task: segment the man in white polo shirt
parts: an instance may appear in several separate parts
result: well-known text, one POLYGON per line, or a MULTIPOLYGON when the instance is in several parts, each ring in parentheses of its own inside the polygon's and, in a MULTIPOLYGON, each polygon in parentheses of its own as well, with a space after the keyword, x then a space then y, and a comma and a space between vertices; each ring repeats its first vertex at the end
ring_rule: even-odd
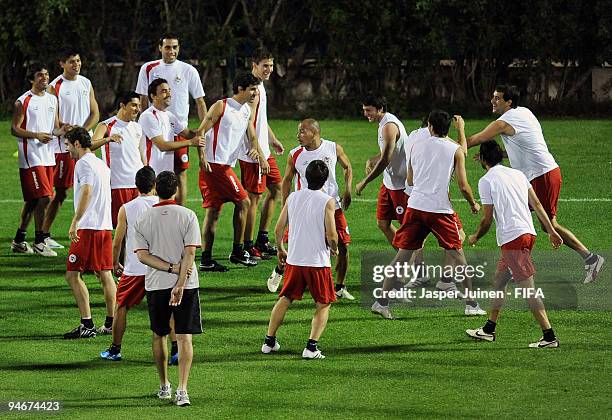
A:
POLYGON ((549 151, 545 141, 540 123, 531 111, 527 108, 519 106, 520 93, 515 86, 500 85, 495 88, 491 101, 493 113, 501 115, 498 119, 487 126, 484 130, 467 138, 467 147, 472 147, 501 135, 512 168, 520 170, 530 182, 536 195, 543 206, 554 228, 562 236, 564 244, 577 252, 584 260, 586 275, 583 283, 590 283, 595 281, 605 261, 603 257, 593 253, 567 228, 559 224, 557 220, 557 204, 560 193, 562 180, 560 168, 549 151))
MULTIPOLYGON (((531 251, 535 242, 536 234, 529 208, 533 208, 537 216, 549 234, 551 244, 556 250, 563 242, 561 236, 555 230, 546 212, 525 175, 520 171, 502 166, 503 153, 496 141, 492 140, 481 144, 479 156, 481 164, 488 172, 479 180, 479 192, 483 208, 482 219, 475 233, 469 236, 468 241, 470 245, 475 246, 478 240, 486 234, 495 218, 497 242, 501 249, 501 257, 493 281, 493 290, 505 293, 508 284, 512 279, 518 288, 525 290, 533 290, 535 269, 531 257, 531 251)), ((526 299, 534 317, 542 328, 543 336, 539 341, 528 345, 533 348, 555 348, 560 345, 549 322, 541 297, 533 296, 526 299)), ((482 328, 465 330, 468 335, 479 340, 494 341, 497 320, 505 299, 501 297, 492 299, 492 306, 489 318, 482 328)))
MULTIPOLYGON (((189 96, 195 99, 199 121, 203 120, 207 110, 204 98, 205 95, 200 77, 197 70, 191 65, 178 59, 180 48, 178 35, 168 33, 163 35, 159 41, 159 50, 161 54, 161 59, 144 63, 140 70, 136 88, 136 92, 141 95, 141 102, 144 110, 150 105, 148 95, 148 87, 153 80, 160 78, 167 81, 173 93, 169 109, 186 128, 188 123, 189 113, 189 96)), ((182 206, 187 196, 187 180, 186 171, 189 166, 188 147, 183 147, 174 151, 174 170, 179 178, 179 191, 177 195, 177 202, 182 206)), ((186 140, 177 135, 174 140, 179 141, 186 140)))
POLYGON ((171 399, 171 387, 168 379, 167 364, 168 353, 166 338, 170 331, 170 317, 174 316, 175 323, 174 327, 177 337, 180 356, 179 361, 179 381, 175 401, 178 406, 190 405, 190 401, 187 392, 187 384, 193 356, 192 335, 202 333, 199 296, 199 280, 195 262, 195 249, 201 246, 199 223, 196 214, 191 210, 177 204, 175 200, 178 184, 175 172, 165 171, 156 176, 156 190, 160 201, 138 219, 134 227, 135 235, 134 246, 140 261, 149 267, 145 275, 145 286, 149 311, 150 325, 153 335, 153 352, 160 380, 159 399, 171 399), (179 266, 179 274, 175 274, 175 266, 179 266))

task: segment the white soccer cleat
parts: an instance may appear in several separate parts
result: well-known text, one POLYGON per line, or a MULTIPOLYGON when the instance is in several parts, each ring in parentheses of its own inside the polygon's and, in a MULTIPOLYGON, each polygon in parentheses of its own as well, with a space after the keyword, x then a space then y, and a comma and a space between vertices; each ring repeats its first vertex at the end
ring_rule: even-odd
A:
POLYGON ((35 252, 34 251, 27 241, 20 242, 18 243, 13 240, 11 246, 11 248, 14 253, 32 254, 35 252))
POLYGON ((319 349, 318 349, 314 352, 307 349, 309 348, 304 348, 302 355, 303 360, 304 359, 324 359, 325 357, 319 349))
POLYGON ((344 299, 351 300, 355 300, 354 296, 351 295, 347 290, 345 286, 344 285, 341 289, 335 292, 337 298, 339 299, 343 298, 344 299))
POLYGON ((491 334, 485 333, 482 328, 477 328, 479 329, 470 329, 466 330, 466 334, 471 337, 479 340, 492 342, 495 341, 495 331, 491 334))
POLYGON ((276 272, 276 268, 275 270, 274 268, 270 276, 268 277, 267 282, 267 286, 269 291, 273 293, 275 293, 277 290, 283 278, 283 275, 276 272))
POLYGON ((374 314, 380 315, 385 319, 393 320, 395 318, 391 312, 389 308, 389 306, 385 306, 381 305, 378 301, 375 301, 371 308, 371 312, 374 314))
POLYGON ((165 384, 167 385, 160 386, 159 390, 157 393, 158 398, 163 400, 167 400, 172 398, 172 391, 171 384, 165 384))
POLYGON ((556 339, 552 341, 547 341, 542 337, 539 341, 534 343, 530 343, 529 346, 531 348, 558 348, 560 345, 558 339, 554 338, 556 339))
POLYGON ((487 315, 487 312, 480 308, 479 304, 478 304, 474 307, 468 304, 466 304, 464 312, 466 316, 476 316, 487 315))
POLYGON ((96 332, 100 335, 108 335, 112 334, 112 327, 108 328, 110 327, 100 326, 102 327, 97 328, 96 332))
POLYGON ((586 284, 594 282, 597 280, 597 276, 601 270, 605 260, 602 256, 596 255, 597 259, 594 263, 589 265, 585 265, 586 276, 583 283, 586 284))
POLYGON ((415 288, 422 287, 429 283, 429 278, 425 277, 420 277, 414 279, 410 281, 406 284, 405 288, 415 288))
POLYGON ((38 254, 45 257, 56 257, 57 253, 50 248, 43 242, 44 243, 34 244, 33 249, 34 253, 38 254))
POLYGON ((56 241, 52 238, 51 237, 47 237, 44 241, 47 246, 52 249, 64 249, 65 247, 56 241))
POLYGON ((455 283, 453 282, 446 282, 438 281, 435 286, 436 289, 440 291, 450 292, 454 292, 456 297, 457 298, 461 298, 461 299, 465 298, 465 297, 464 293, 460 292, 455 283))
POLYGON ((189 396, 185 390, 177 390, 175 397, 175 402, 177 406, 181 407, 185 406, 189 406, 190 404, 189 396))
POLYGON ((263 354, 269 354, 272 352, 278 352, 280 349, 280 345, 277 339, 273 347, 268 346, 264 341, 264 345, 263 343, 261 350, 263 354))

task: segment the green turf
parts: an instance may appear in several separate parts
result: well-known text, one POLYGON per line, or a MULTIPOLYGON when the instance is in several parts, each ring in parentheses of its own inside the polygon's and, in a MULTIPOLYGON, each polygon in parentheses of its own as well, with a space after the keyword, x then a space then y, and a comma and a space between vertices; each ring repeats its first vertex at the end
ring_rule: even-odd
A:
MULTIPOLYGON (((194 339, 195 357, 190 379, 191 415, 209 418, 240 418, 491 417, 609 417, 612 409, 611 362, 612 317, 609 311, 551 310, 549 315, 563 346, 555 351, 536 351, 524 347, 541 334, 527 311, 509 310, 502 315, 496 343, 476 343, 466 338, 463 330, 481 325, 485 318, 465 319, 461 304, 442 310, 398 309, 399 320, 390 322, 375 317, 355 303, 340 302, 334 306, 321 345, 328 357, 325 361, 301 361, 300 354, 308 334, 313 306, 309 298, 293 305, 278 335, 283 351, 269 358, 258 353, 275 297, 267 292, 264 282, 274 264, 266 261, 255 269, 233 268, 229 273, 201 275, 201 296, 205 333, 194 339)), ((177 408, 153 398, 158 382, 151 355, 146 304, 131 310, 122 352, 125 360, 116 363, 99 360, 98 353, 111 343, 108 337, 66 342, 59 337, 78 323, 78 311, 64 278, 66 249, 55 259, 13 255, 8 248, 18 222, 21 200, 14 139, 9 135, 9 122, 0 122, 0 183, 1 187, 0 272, 0 402, 20 400, 57 400, 63 402, 62 414, 72 417, 119 418, 174 416, 177 408)), ((563 172, 562 198, 595 198, 609 201, 561 201, 558 218, 594 250, 612 250, 611 229, 612 125, 609 121, 547 120, 542 123, 548 143, 563 172)), ((353 239, 348 287, 358 295, 361 252, 389 249, 375 222, 375 198, 380 182, 373 182, 346 213, 353 239)), ((354 166, 355 183, 361 179, 366 158, 376 153, 376 126, 363 121, 323 121, 322 135, 343 145, 354 166)), ((219 225, 215 250, 216 258, 225 259, 231 248, 231 206, 226 206, 219 225)), ((297 121, 274 121, 271 125, 288 150, 295 145, 297 121)), ((87 276, 95 322, 103 322, 104 307, 101 289, 92 275, 87 276)), ((72 212, 72 202, 64 206, 52 231, 59 241, 67 244, 67 230, 72 212)), ((454 202, 468 234, 473 232, 479 217, 470 215, 466 203, 454 202)), ((197 187, 197 172, 190 170, 190 206, 202 218, 197 187)), ((466 165, 473 188, 483 171, 471 158, 466 165)), ((493 231, 479 243, 478 249, 496 250, 493 231)), ((590 287, 600 295, 609 291, 602 283, 583 287, 576 278, 576 289, 590 287)), ((467 121, 467 133, 474 133, 489 121, 467 121)), ((574 253, 563 254, 579 273, 582 262, 574 253)), ((539 237, 537 250, 547 249, 546 239, 539 237)), ((177 383, 177 368, 170 368, 171 381, 177 383)), ((417 128, 417 121, 406 121, 407 129, 417 128)), ((286 155, 278 158, 283 173, 286 155)), ((609 267, 603 280, 610 281, 609 267)), ((453 198, 461 197, 454 186, 453 198)))

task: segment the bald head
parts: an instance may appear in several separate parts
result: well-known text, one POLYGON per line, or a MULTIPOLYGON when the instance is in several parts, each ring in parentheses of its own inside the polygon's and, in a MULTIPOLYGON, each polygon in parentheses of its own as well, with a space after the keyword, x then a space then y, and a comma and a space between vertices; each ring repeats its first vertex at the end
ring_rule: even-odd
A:
POLYGON ((299 123, 297 136, 299 144, 304 147, 308 150, 312 150, 317 148, 321 145, 320 131, 320 127, 318 122, 314 119, 308 118, 299 123))
POLYGON ((301 124, 302 126, 303 127, 313 131, 314 134, 320 134, 320 126, 317 120, 316 120, 312 118, 308 118, 303 120, 301 124))

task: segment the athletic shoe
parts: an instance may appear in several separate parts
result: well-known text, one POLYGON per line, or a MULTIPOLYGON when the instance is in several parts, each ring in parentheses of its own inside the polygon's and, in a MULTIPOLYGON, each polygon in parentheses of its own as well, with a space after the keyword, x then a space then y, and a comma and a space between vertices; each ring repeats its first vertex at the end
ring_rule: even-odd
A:
POLYGON ((601 270, 605 260, 602 256, 596 255, 597 259, 594 263, 589 265, 585 265, 585 270, 587 274, 583 283, 586 284, 594 282, 597 280, 597 276, 601 270))
POLYGON ((490 342, 495 341, 495 331, 491 334, 485 333, 482 328, 477 328, 479 329, 470 329, 466 330, 467 335, 471 337, 479 340, 488 341, 490 342))
POLYGON ((189 397, 186 391, 182 390, 177 390, 175 398, 175 401, 176 405, 181 407, 184 406, 189 406, 190 402, 189 397))
POLYGON ((13 240, 11 246, 11 248, 14 253, 32 254, 35 252, 34 251, 27 241, 20 242, 18 243, 13 240))
POLYGON ((209 261, 200 263, 199 268, 200 271, 215 272, 226 272, 230 270, 226 267, 220 264, 215 260, 211 260, 209 261))
POLYGON ((277 255, 277 248, 268 242, 264 243, 257 243, 255 244, 255 248, 257 248, 263 256, 268 256, 273 257, 277 255))
POLYGON ((245 251, 249 253, 250 258, 256 261, 258 261, 262 260, 262 255, 260 251, 256 248, 254 247, 252 247, 248 249, 245 251))
POLYGON ((391 320, 395 319, 389 308, 389 306, 385 306, 381 305, 378 301, 375 301, 371 308, 371 313, 381 315, 384 319, 388 319, 391 320))
POLYGON ((45 257, 56 257, 57 253, 50 248, 43 242, 41 243, 35 244, 33 245, 33 249, 35 253, 45 257))
POLYGON ((96 330, 98 335, 108 335, 112 334, 112 327, 101 326, 96 330))
POLYGON ((91 328, 87 328, 82 324, 81 324, 69 332, 64 334, 64 339, 69 339, 88 338, 92 338, 96 337, 96 331, 95 327, 91 328))
POLYGON ((275 293, 277 290, 283 278, 282 274, 277 273, 276 269, 275 267, 270 275, 267 280, 267 286, 269 291, 273 293, 275 293))
POLYGON ((351 295, 347 290, 345 286, 344 285, 341 289, 335 292, 337 298, 339 299, 343 298, 349 300, 355 300, 354 296, 351 295))
POLYGON ((171 384, 167 384, 167 385, 160 386, 159 390, 157 393, 158 398, 163 400, 167 400, 172 398, 172 391, 171 384))
POLYGON ((429 283, 429 278, 425 277, 419 277, 421 278, 416 278, 408 282, 405 287, 408 288, 415 288, 422 287, 429 283))
POLYGON ((51 237, 47 237, 44 241, 47 246, 52 249, 64 249, 65 247, 56 241, 52 238, 51 237))
POLYGON ((100 357, 107 360, 114 361, 121 361, 122 357, 121 353, 114 354, 110 352, 110 348, 108 348, 100 353, 100 357))
POLYGON ((325 357, 319 349, 318 348, 315 352, 309 350, 308 348, 304 348, 302 355, 303 360, 304 359, 324 359, 325 357))
POLYGON ((458 298, 462 298, 462 299, 466 296, 461 292, 459 290, 454 282, 446 282, 438 281, 435 286, 436 289, 440 291, 450 292, 454 292, 456 297, 458 298))
POLYGON ((547 341, 542 337, 539 341, 534 343, 530 343, 529 346, 531 348, 558 348, 560 345, 559 341, 555 337, 555 340, 551 341, 547 341))
POLYGON ((252 267, 257 266, 258 262, 253 259, 252 259, 247 251, 244 251, 240 254, 236 254, 232 252, 229 257, 229 261, 232 263, 237 264, 241 264, 247 267, 252 267))
POLYGON ((477 303, 478 304, 474 307, 468 304, 466 304, 464 313, 468 316, 474 316, 487 315, 487 312, 480 308, 479 304, 477 303))
POLYGON ((261 350, 263 354, 269 354, 272 352, 278 352, 280 349, 280 345, 277 339, 273 347, 268 346, 264 341, 264 345, 263 343, 261 350))
POLYGON ((174 354, 169 355, 168 364, 170 366, 174 366, 178 365, 178 361, 179 357, 178 352, 174 354))

